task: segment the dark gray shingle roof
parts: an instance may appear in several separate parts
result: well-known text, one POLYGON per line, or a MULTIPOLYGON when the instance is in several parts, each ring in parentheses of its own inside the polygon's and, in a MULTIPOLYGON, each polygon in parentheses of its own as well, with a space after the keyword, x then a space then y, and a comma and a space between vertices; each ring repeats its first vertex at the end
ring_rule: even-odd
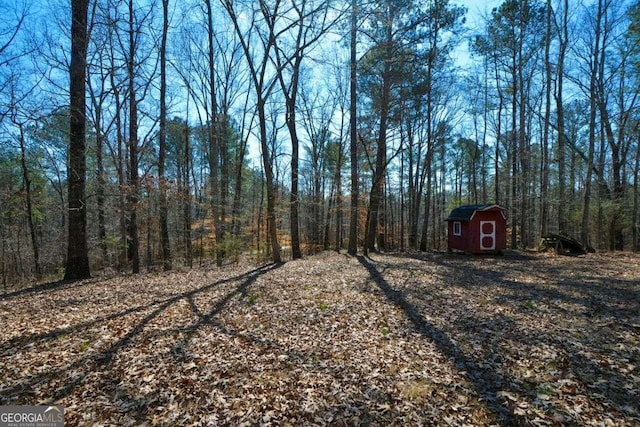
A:
POLYGON ((450 214, 444 221, 469 221, 473 215, 477 211, 481 211, 489 209, 493 207, 499 207, 498 205, 492 204, 478 204, 474 205, 464 205, 456 208, 452 210, 450 214))

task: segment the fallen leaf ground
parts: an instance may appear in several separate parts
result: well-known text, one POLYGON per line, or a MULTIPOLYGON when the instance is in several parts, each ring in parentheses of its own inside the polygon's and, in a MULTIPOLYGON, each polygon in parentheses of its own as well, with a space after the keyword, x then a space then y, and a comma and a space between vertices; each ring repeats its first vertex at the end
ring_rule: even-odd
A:
POLYGON ((476 425, 640 425, 640 254, 595 254, 578 258, 511 252, 503 257, 471 257, 455 255, 374 255, 369 258, 326 252, 303 260, 257 267, 248 263, 219 269, 209 268, 43 285, 0 295, 0 404, 64 404, 66 425, 380 425, 476 425))

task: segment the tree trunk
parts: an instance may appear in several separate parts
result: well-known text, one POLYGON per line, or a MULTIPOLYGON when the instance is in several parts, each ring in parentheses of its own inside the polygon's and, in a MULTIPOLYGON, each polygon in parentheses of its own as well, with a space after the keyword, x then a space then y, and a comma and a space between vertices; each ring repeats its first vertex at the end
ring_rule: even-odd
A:
POLYGON ((87 236, 87 220, 85 188, 86 174, 86 118, 85 81, 88 38, 87 32, 88 0, 71 0, 72 13, 71 34, 70 80, 70 110, 69 139, 68 194, 69 212, 68 243, 65 273, 64 280, 78 280, 90 277, 87 236))
POLYGON ((348 248, 348 253, 354 257, 357 253, 358 221, 358 206, 359 190, 358 167, 357 130, 357 64, 356 49, 357 27, 357 0, 351 0, 350 46, 350 150, 351 192, 349 237, 348 248))
POLYGON ((323 163, 320 152, 320 144, 325 143, 318 139, 313 150, 314 152, 312 156, 313 170, 313 188, 311 216, 312 217, 311 230, 311 240, 314 250, 320 245, 321 237, 322 208, 323 202, 322 175, 325 171, 323 169, 323 163))
MULTIPOLYGON (((427 177, 425 201, 425 209, 419 249, 423 252, 426 252, 428 248, 428 229, 429 221, 431 213, 431 207, 433 191, 431 183, 432 183, 432 170, 431 161, 425 163, 426 173, 427 177)), ((433 156, 429 154, 428 158, 432 160, 433 156)), ((432 152, 434 150, 429 150, 432 152)))
MULTIPOLYGON (((299 216, 299 142, 296 126, 296 103, 299 73, 302 57, 300 52, 296 57, 293 65, 291 85, 288 92, 281 72, 279 76, 282 89, 285 94, 286 102, 286 124, 290 134, 292 150, 291 157, 291 182, 290 205, 290 225, 292 252, 292 259, 297 259, 302 258, 302 254, 300 245, 299 216)), ((315 240, 314 244, 320 243, 315 240)))
POLYGON ((387 28, 387 45, 384 60, 384 66, 382 78, 382 91, 380 101, 380 121, 378 135, 375 169, 373 175, 373 180, 370 193, 369 208, 367 218, 366 250, 375 250, 378 226, 378 217, 382 201, 385 175, 387 150, 387 145, 386 141, 391 87, 391 59, 392 54, 390 46, 392 34, 391 28, 387 28))
POLYGON ((555 98, 556 102, 558 134, 558 146, 557 150, 558 166, 558 229, 562 232, 568 230, 568 223, 565 211, 566 175, 565 169, 566 169, 565 127, 563 97, 564 67, 565 56, 568 45, 568 0, 564 0, 562 14, 562 26, 560 38, 559 54, 557 62, 556 87, 555 98))
POLYGON ((339 253, 343 245, 343 197, 342 190, 343 186, 342 181, 342 175, 344 159, 344 134, 345 124, 344 120, 345 116, 344 112, 344 104, 340 101, 341 109, 340 133, 338 139, 338 157, 333 181, 336 188, 336 212, 335 235, 335 243, 334 250, 339 253))
POLYGON ((420 196, 418 193, 420 170, 420 163, 419 159, 421 154, 420 144, 418 151, 414 153, 412 125, 408 122, 406 126, 407 130, 407 141, 408 145, 407 156, 407 162, 408 200, 408 223, 407 242, 409 249, 418 249, 418 225, 420 210, 420 196))
POLYGON ((224 258, 223 243, 224 235, 223 226, 220 215, 221 204, 220 201, 221 190, 219 184, 219 141, 218 110, 216 94, 215 69, 213 13, 211 0, 206 0, 207 16, 208 55, 209 65, 209 80, 210 88, 209 99, 210 105, 209 146, 210 183, 212 214, 215 231, 216 259, 217 266, 221 266, 224 258))
POLYGON ((551 5, 551 0, 547 0, 546 7, 546 20, 544 46, 545 87, 545 110, 543 123, 542 152, 542 160, 540 166, 540 175, 541 185, 540 192, 541 204, 540 227, 542 236, 548 235, 549 217, 549 153, 551 102, 552 78, 552 67, 550 59, 551 31, 552 22, 551 17, 552 10, 551 5))
POLYGON ((343 221, 342 178, 343 156, 344 155, 342 143, 343 143, 342 134, 339 141, 340 145, 334 180, 336 187, 336 193, 335 197, 336 203, 336 213, 335 236, 335 251, 339 252, 342 246, 342 225, 343 221))
POLYGON ((635 131, 636 137, 636 153, 633 171, 633 191, 634 189, 633 198, 632 226, 633 238, 633 251, 640 251, 640 193, 639 195, 640 187, 640 134, 637 127, 635 131))
POLYGON ((496 204, 501 204, 502 200, 500 191, 501 187, 500 170, 500 157, 501 153, 500 146, 500 140, 504 138, 502 127, 502 114, 505 102, 502 88, 500 85, 498 60, 497 55, 493 55, 496 86, 498 97, 497 119, 496 130, 496 139, 494 155, 494 176, 495 186, 494 191, 496 204))
POLYGON ((23 125, 19 123, 20 136, 19 141, 21 153, 20 160, 26 197, 27 219, 31 239, 34 262, 34 266, 36 278, 40 280, 41 274, 40 258, 39 251, 39 247, 35 225, 33 211, 33 198, 31 182, 26 161, 26 154, 25 137, 23 125))
POLYGON ((587 162, 587 168, 583 201, 581 228, 581 239, 584 245, 590 245, 590 213, 591 191, 592 171, 595 152, 596 126, 596 116, 597 112, 596 95, 597 71, 600 60, 600 31, 602 15, 602 0, 599 0, 594 35, 595 37, 593 46, 590 82, 589 117, 589 146, 587 162))
POLYGON ((520 203, 520 236, 521 242, 524 248, 529 248, 531 245, 531 230, 529 226, 528 218, 533 210, 533 206, 529 206, 529 190, 531 177, 530 170, 530 166, 531 160, 529 154, 530 150, 529 145, 529 138, 527 134, 527 125, 526 120, 529 88, 527 82, 524 76, 522 53, 522 47, 520 47, 519 57, 518 78, 519 95, 518 106, 518 153, 520 169, 519 173, 520 203))
POLYGON ((191 172, 191 157, 190 136, 188 120, 189 113, 187 105, 187 121, 185 122, 184 135, 184 160, 183 183, 182 205, 183 207, 183 226, 185 253, 185 264, 191 268, 193 264, 192 238, 191 229, 192 217, 191 212, 192 208, 191 199, 191 186, 190 182, 191 172))
MULTIPOLYGON (((222 241, 224 242, 227 237, 229 229, 227 223, 227 216, 229 192, 229 182, 230 178, 229 157, 228 149, 229 137, 229 124, 228 120, 227 109, 223 109, 223 112, 220 118, 218 126, 219 131, 218 136, 218 155, 220 166, 220 194, 219 213, 222 241)), ((226 250, 223 250, 223 257, 227 256, 226 250)))
POLYGON ((104 161, 104 148, 105 136, 102 131, 102 100, 96 101, 94 96, 95 121, 96 143, 96 168, 97 166, 96 176, 97 184, 96 193, 98 228, 98 235, 99 245, 102 257, 102 263, 108 263, 108 251, 106 238, 105 191, 106 182, 105 178, 104 161))
POLYGON ((509 137, 509 151, 508 156, 510 160, 511 174, 511 195, 510 206, 512 222, 511 233, 511 249, 516 249, 518 244, 518 237, 517 239, 518 228, 519 210, 517 205, 518 191, 518 182, 517 178, 518 174, 518 144, 519 140, 518 136, 518 92, 523 89, 517 87, 519 82, 517 78, 518 74, 517 59, 514 54, 511 65, 512 85, 511 110, 511 133, 509 137))
POLYGON ((401 150, 401 155, 399 175, 399 191, 400 195, 399 208, 399 249, 401 252, 405 252, 405 199, 404 176, 404 169, 405 165, 404 158, 404 150, 401 150))
POLYGON ((324 228, 323 237, 322 250, 329 250, 330 244, 331 218, 331 214, 333 209, 336 202, 335 193, 335 183, 332 183, 328 200, 328 205, 325 214, 324 228))
MULTIPOLYGON (((621 218, 623 214, 622 211, 624 206, 625 184, 622 172, 622 164, 625 159, 621 159, 620 148, 621 141, 616 142, 613 132, 608 112, 603 100, 599 102, 605 138, 611 150, 612 169, 613 179, 613 188, 612 199, 613 207, 609 221, 609 250, 624 250, 624 231, 621 218)), ((605 169, 601 168, 602 172, 605 169)))
POLYGON ((605 233, 606 228, 605 225, 605 220, 604 203, 606 199, 606 194, 604 186, 600 183, 604 183, 605 153, 605 148, 606 146, 603 126, 598 127, 599 146, 597 152, 598 154, 596 172, 596 176, 598 184, 597 213, 596 233, 598 242, 608 242, 602 247, 608 247, 609 241, 605 233))
POLYGON ((267 141, 268 139, 266 125, 266 121, 265 104, 264 100, 258 99, 258 110, 260 129, 260 135, 262 154, 263 165, 265 173, 267 200, 267 225, 273 260, 276 264, 282 262, 281 249, 278 241, 277 228, 277 221, 275 209, 276 202, 274 180, 270 152, 267 141))
POLYGON ((135 62, 136 40, 136 31, 134 27, 134 19, 135 17, 133 0, 129 0, 129 49, 127 62, 129 101, 129 164, 128 197, 127 197, 129 216, 127 225, 128 243, 127 250, 128 260, 131 264, 133 274, 139 273, 140 269, 138 219, 137 214, 139 199, 138 150, 138 120, 137 115, 138 111, 135 86, 135 62))
POLYGON ((120 239, 120 243, 117 247, 117 267, 120 271, 124 270, 127 263, 127 222, 126 217, 127 213, 126 200, 126 179, 125 150, 123 138, 124 134, 122 116, 123 106, 120 95, 120 88, 117 80, 115 71, 116 67, 116 56, 114 50, 115 42, 113 39, 113 31, 109 31, 109 58, 111 65, 109 72, 110 85, 113 91, 113 99, 114 105, 116 145, 115 149, 111 149, 114 164, 116 168, 118 184, 118 231, 120 239))
POLYGON ((236 156, 235 163, 234 195, 232 211, 232 222, 233 226, 232 228, 234 236, 238 237, 240 233, 240 217, 242 197, 242 186, 243 180, 244 160, 248 138, 243 141, 239 150, 236 156))
MULTIPOLYGON (((489 97, 489 88, 488 83, 485 79, 485 83, 483 86, 483 120, 482 135, 481 139, 482 143, 482 192, 483 196, 482 199, 484 202, 488 202, 488 189, 487 185, 488 173, 488 160, 489 156, 486 143, 487 139, 488 127, 489 97)), ((483 67, 485 78, 487 78, 489 72, 487 59, 483 58, 483 67)))
POLYGON ((166 52, 168 25, 168 14, 169 0, 162 0, 163 12, 163 26, 160 53, 160 107, 159 132, 158 182, 160 193, 159 219, 160 223, 160 236, 161 248, 163 259, 163 267, 165 271, 172 270, 172 260, 169 237, 168 220, 167 183, 165 177, 166 139, 167 110, 166 101, 166 91, 167 87, 166 76, 166 52))
POLYGON ((8 277, 6 258, 6 243, 5 226, 3 220, 3 215, 0 215, 0 270, 2 278, 2 282, 3 290, 5 293, 8 291, 7 282, 7 275, 8 277))
POLYGON ((123 126, 120 114, 122 106, 117 89, 114 95, 116 113, 117 151, 117 160, 119 196, 119 229, 121 242, 118 257, 119 269, 124 270, 127 263, 128 253, 127 215, 126 198, 125 192, 126 186, 126 178, 125 180, 127 166, 125 160, 126 155, 123 138, 123 126))

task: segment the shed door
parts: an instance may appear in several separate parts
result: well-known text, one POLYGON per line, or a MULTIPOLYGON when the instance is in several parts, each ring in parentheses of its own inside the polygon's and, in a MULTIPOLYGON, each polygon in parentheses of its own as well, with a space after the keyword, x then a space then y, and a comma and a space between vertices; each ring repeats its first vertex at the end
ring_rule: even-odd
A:
POLYGON ((495 250, 496 244, 496 221, 480 221, 480 250, 495 250))

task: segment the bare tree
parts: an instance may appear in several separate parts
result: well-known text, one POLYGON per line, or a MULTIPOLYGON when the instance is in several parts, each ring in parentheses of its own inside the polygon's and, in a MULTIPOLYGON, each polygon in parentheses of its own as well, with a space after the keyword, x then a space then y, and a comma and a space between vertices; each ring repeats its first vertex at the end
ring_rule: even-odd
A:
MULTIPOLYGON (((278 80, 285 99, 286 114, 285 120, 290 137, 292 150, 291 156, 290 222, 292 250, 292 258, 297 259, 302 257, 300 245, 298 184, 299 178, 299 141, 296 122, 297 104, 301 67, 308 50, 325 35, 338 19, 329 19, 330 1, 320 0, 319 2, 299 1, 292 1, 290 9, 282 11, 281 14, 293 22, 282 29, 276 28, 276 21, 275 17, 265 13, 266 9, 262 8, 265 20, 268 24, 270 33, 274 40, 274 54, 278 80), (285 43, 279 41, 284 36, 288 36, 290 32, 294 42, 287 48, 285 43), (285 82, 285 73, 289 75, 289 79, 285 82)), ((319 236, 316 235, 314 244, 319 244, 319 236)))
POLYGON ((351 189, 349 237, 348 248, 348 253, 354 257, 357 253, 358 225, 358 201, 359 193, 358 170, 358 151, 357 128, 357 36, 358 3, 357 0, 351 0, 350 30, 350 58, 349 62, 350 76, 350 143, 349 148, 351 167, 350 165, 351 189))
POLYGON ((109 23, 108 6, 95 3, 96 7, 92 20, 96 22, 103 21, 103 25, 93 24, 92 29, 91 43, 89 47, 89 53, 87 76, 87 89, 90 102, 87 117, 92 123, 93 131, 95 132, 96 192, 98 239, 102 257, 102 262, 106 264, 109 254, 107 240, 107 175, 105 154, 109 143, 109 134, 112 130, 117 116, 120 112, 116 110, 115 115, 111 108, 113 101, 113 92, 117 89, 111 88, 113 71, 114 66, 110 52, 111 46, 110 40, 114 29, 109 23))
POLYGON ((559 47, 557 59, 556 83, 554 96, 556 102, 558 143, 557 147, 558 153, 558 224, 559 230, 566 232, 568 226, 567 222, 565 205, 566 183, 566 147, 565 124, 564 101, 565 59, 569 42, 568 25, 568 17, 569 5, 568 0, 563 0, 559 19, 555 14, 555 25, 559 40, 559 47))
POLYGON ((36 278, 40 279, 42 272, 40 262, 40 252, 34 218, 33 199, 32 183, 28 166, 27 165, 27 157, 25 135, 24 124, 20 122, 13 122, 17 126, 19 130, 20 161, 22 172, 25 194, 28 226, 30 234, 33 254, 36 278))
POLYGON ((86 172, 86 156, 85 79, 88 38, 87 34, 88 0, 72 0, 71 46, 70 79, 70 125, 68 181, 69 189, 68 201, 69 206, 68 249, 64 280, 77 280, 90 277, 89 257, 87 239, 87 216, 85 188, 86 172))
MULTIPOLYGON (((267 198, 267 224, 273 261, 282 262, 281 248, 278 242, 276 211, 276 191, 274 181, 274 172, 270 140, 267 130, 267 102, 279 80, 269 75, 269 65, 271 61, 271 54, 274 47, 274 36, 269 29, 260 29, 256 16, 259 12, 265 19, 275 19, 279 17, 281 0, 277 0, 270 8, 261 0, 259 4, 260 12, 253 10, 248 11, 248 16, 252 17, 248 30, 244 31, 240 24, 239 14, 231 0, 225 0, 224 6, 231 20, 243 50, 256 98, 256 108, 258 116, 259 136, 261 150, 262 164, 264 169, 267 198), (251 50, 252 34, 257 34, 263 48, 258 52, 251 50)), ((276 27, 272 23, 271 27, 276 27)))
POLYGON ((159 129, 159 145, 158 168, 158 175, 160 194, 160 236, 163 260, 163 266, 165 271, 172 269, 172 258, 169 238, 168 219, 168 205, 166 193, 167 189, 167 184, 165 174, 166 148, 167 143, 166 138, 167 112, 166 91, 167 93, 167 36, 169 24, 169 0, 162 0, 163 18, 160 51, 160 106, 159 129))
POLYGON ((137 66, 136 62, 137 34, 135 9, 133 0, 128 1, 128 33, 127 70, 129 110, 128 146, 129 157, 128 192, 127 199, 128 207, 127 230, 127 250, 128 260, 131 264, 133 273, 138 273, 140 269, 138 218, 139 188, 139 172, 138 168, 139 158, 138 119, 138 102, 136 90, 136 76, 137 66))
POLYGON ((218 266, 222 265, 224 254, 222 247, 222 242, 224 238, 224 230, 222 210, 223 208, 222 197, 223 191, 219 185, 220 159, 220 133, 221 129, 220 125, 216 91, 215 64, 215 54, 214 27, 213 23, 214 15, 214 11, 212 5, 212 0, 206 0, 207 35, 208 49, 207 53, 209 62, 209 116, 209 149, 210 183, 212 196, 211 205, 216 241, 216 262, 218 266))

